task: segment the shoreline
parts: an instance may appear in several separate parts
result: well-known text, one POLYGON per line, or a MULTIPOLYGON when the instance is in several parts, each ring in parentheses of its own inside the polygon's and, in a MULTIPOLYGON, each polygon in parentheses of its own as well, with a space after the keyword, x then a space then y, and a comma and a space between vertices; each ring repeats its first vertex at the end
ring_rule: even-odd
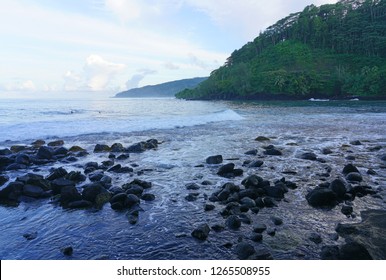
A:
POLYGON ((373 97, 351 96, 339 97, 333 96, 313 95, 301 96, 297 97, 284 95, 266 94, 261 95, 245 97, 245 96, 226 98, 222 99, 216 98, 175 98, 179 99, 186 100, 209 101, 276 101, 281 102, 290 101, 288 102, 295 101, 312 101, 311 99, 319 100, 334 101, 348 101, 346 102, 353 101, 386 101, 386 96, 380 97, 373 97))
MULTIPOLYGON (((163 144, 154 138, 125 147, 119 143, 108 145, 96 144, 93 151, 87 151, 80 147, 65 143, 60 140, 48 142, 37 141, 24 147, 18 145, 1 150, 1 177, 0 196, 8 201, 26 203, 37 200, 43 203, 48 200, 64 209, 94 209, 98 211, 106 207, 119 212, 123 211, 129 224, 136 225, 143 212, 141 205, 147 201, 157 201, 156 191, 151 181, 141 179, 142 171, 134 166, 124 164, 126 159, 137 153, 146 153, 152 150, 156 153, 163 144), (114 186, 114 177, 127 176, 126 186, 114 186), (96 154, 106 160, 99 162, 87 162, 87 158, 96 154), (77 172, 68 168, 72 163, 76 164, 80 159, 86 163, 78 165, 77 172), (14 172, 21 172, 15 180, 6 177, 14 172), (28 175, 28 173, 42 173, 46 175, 28 175)), ((276 175, 276 179, 268 178, 258 171, 269 161, 273 163, 285 159, 288 147, 274 144, 275 140, 262 136, 255 139, 259 149, 247 151, 237 159, 224 159, 219 155, 203 159, 203 163, 196 166, 203 175, 201 182, 191 183, 187 177, 183 183, 188 194, 182 199, 196 205, 203 189, 209 188, 204 194, 207 198, 202 211, 219 213, 218 222, 200 224, 190 228, 190 233, 175 233, 177 238, 187 238, 191 235, 192 240, 188 241, 194 243, 196 238, 205 244, 207 238, 215 238, 216 234, 225 230, 236 231, 252 226, 252 232, 238 241, 228 244, 230 253, 236 258, 271 259, 273 254, 264 243, 265 239, 270 238, 274 241, 286 227, 286 217, 281 214, 288 206, 289 201, 287 195, 298 191, 302 186, 297 182, 292 181, 291 177, 302 176, 293 170, 288 170, 280 176, 276 175), (276 212, 280 210, 277 215, 270 216, 264 225, 254 222, 265 209, 276 212), (230 181, 213 187, 213 178, 230 181), (252 252, 249 256, 244 255, 245 250, 252 252), (211 174, 208 181, 205 174, 211 174)), ((362 166, 359 171, 354 164, 346 164, 345 168, 351 168, 350 172, 346 173, 341 170, 326 170, 325 174, 320 175, 324 182, 318 187, 308 188, 307 196, 314 191, 313 198, 303 197, 311 208, 320 211, 335 209, 330 215, 342 214, 349 216, 356 212, 353 202, 368 196, 379 197, 377 186, 364 187, 364 177, 371 177, 374 171, 369 169, 365 173, 362 166), (314 196, 323 195, 320 203, 314 196), (340 174, 340 179, 333 174, 340 174)), ((333 240, 320 241, 322 234, 310 231, 309 241, 319 248, 319 258, 347 259, 345 244, 357 249, 359 257, 368 256, 373 248, 365 249, 349 242, 342 244, 342 240, 334 245, 329 245, 333 240)), ((326 150, 319 152, 310 152, 299 155, 299 161, 323 167, 324 157, 328 157, 331 151, 326 150)), ((354 140, 345 148, 358 147, 368 144, 354 140)), ((32 241, 39 236, 32 232, 26 232, 24 238, 32 241)), ((293 253, 294 259, 303 259, 302 253, 298 251, 293 253)), ((378 154, 380 150, 375 150, 371 153, 378 154)), ((349 231, 345 231, 341 236, 346 236, 349 231)), ((140 166, 142 162, 135 162, 140 166)))

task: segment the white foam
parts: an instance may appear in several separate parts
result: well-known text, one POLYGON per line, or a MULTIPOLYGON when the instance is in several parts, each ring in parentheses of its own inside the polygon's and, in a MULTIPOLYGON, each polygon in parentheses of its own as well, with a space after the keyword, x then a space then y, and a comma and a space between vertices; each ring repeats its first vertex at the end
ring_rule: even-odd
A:
POLYGON ((149 116, 132 116, 113 118, 96 118, 94 117, 84 118, 84 115, 81 119, 75 118, 62 118, 58 119, 18 123, 10 125, 4 124, 0 124, 0 131, 2 131, 0 138, 0 142, 7 140, 18 141, 29 139, 34 139, 52 137, 62 137, 75 136, 85 134, 112 133, 124 133, 157 129, 169 129, 179 127, 186 127, 205 124, 214 122, 229 121, 237 121, 243 119, 241 116, 232 110, 227 109, 222 111, 199 115, 171 115, 149 116))

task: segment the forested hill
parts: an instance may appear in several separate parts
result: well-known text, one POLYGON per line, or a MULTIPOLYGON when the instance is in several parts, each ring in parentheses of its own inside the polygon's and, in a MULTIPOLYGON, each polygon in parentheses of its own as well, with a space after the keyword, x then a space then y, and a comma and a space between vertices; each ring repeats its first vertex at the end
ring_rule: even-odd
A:
POLYGON ((174 81, 164 83, 156 85, 152 85, 131 89, 117 94, 114 96, 120 98, 133 97, 137 98, 148 97, 174 97, 176 93, 182 90, 187 89, 195 88, 198 84, 207 79, 207 77, 199 77, 197 78, 185 79, 174 81))
POLYGON ((335 4, 329 4, 318 7, 312 5, 308 6, 301 12, 289 15, 268 28, 256 38, 239 49, 234 51, 223 66, 212 72, 208 80, 200 84, 197 88, 180 92, 176 97, 190 99, 217 99, 304 98, 314 97, 333 98, 344 98, 353 97, 386 99, 386 0, 342 0, 335 4))

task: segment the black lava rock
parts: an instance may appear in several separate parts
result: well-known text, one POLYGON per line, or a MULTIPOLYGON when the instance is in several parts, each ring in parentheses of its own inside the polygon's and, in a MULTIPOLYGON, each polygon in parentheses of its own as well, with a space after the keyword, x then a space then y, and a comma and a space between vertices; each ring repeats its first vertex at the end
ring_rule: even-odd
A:
POLYGON ((109 146, 105 144, 96 144, 96 146, 94 148, 94 153, 96 153, 109 152, 111 150, 109 146))
POLYGON ((40 159, 45 159, 49 160, 53 158, 54 154, 54 152, 53 148, 46 146, 42 146, 38 149, 37 156, 40 159))
POLYGON ((314 207, 334 207, 337 203, 337 196, 331 189, 327 188, 322 188, 318 187, 313 190, 306 195, 306 198, 309 204, 314 207))
POLYGON ((208 224, 203 224, 201 225, 200 225, 195 229, 191 232, 192 237, 196 238, 200 240, 206 240, 208 238, 210 231, 210 226, 209 228, 208 224))
POLYGON ((206 163, 209 164, 221 164, 223 161, 223 159, 222 155, 214 155, 216 156, 211 156, 206 159, 206 163))
POLYGON ((232 229, 236 229, 240 228, 241 224, 241 221, 238 216, 234 215, 229 216, 226 220, 226 224, 228 227, 228 228, 232 229))
POLYGON ((354 242, 349 242, 341 246, 340 249, 339 259, 344 260, 371 260, 373 259, 366 248, 361 244, 353 241, 354 242))
POLYGON ((358 169, 352 164, 347 164, 343 169, 342 173, 345 175, 349 175, 348 174, 353 172, 360 173, 358 169))
POLYGON ((239 242, 235 247, 234 251, 236 255, 237 255, 239 259, 244 260, 248 259, 251 256, 256 253, 254 246, 246 242, 239 242))

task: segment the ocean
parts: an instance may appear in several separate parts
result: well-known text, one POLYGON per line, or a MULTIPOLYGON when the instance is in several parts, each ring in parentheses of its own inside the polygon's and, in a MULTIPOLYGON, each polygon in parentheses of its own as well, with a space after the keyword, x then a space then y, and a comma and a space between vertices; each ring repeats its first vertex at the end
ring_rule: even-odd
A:
POLYGON ((32 172, 47 176, 52 167, 63 167, 67 170, 82 171, 85 164, 92 161, 100 163, 108 159, 108 154, 92 153, 95 145, 121 143, 126 147, 138 142, 156 138, 160 144, 157 149, 132 154, 121 164, 134 168, 131 174, 111 174, 113 186, 119 186, 136 178, 152 182, 155 200, 141 202, 138 223, 130 225, 124 213, 112 210, 108 203, 100 210, 92 209, 80 210, 64 209, 49 199, 23 200, 18 207, 0 206, 2 229, 0 233, 0 259, 93 259, 97 258, 122 259, 237 259, 231 245, 249 239, 254 223, 261 222, 275 229, 276 236, 264 235, 260 245, 269 250, 275 259, 319 259, 320 246, 309 241, 306 236, 312 231, 320 234, 326 244, 343 242, 331 238, 338 222, 360 222, 360 212, 367 209, 385 209, 386 174, 381 156, 385 153, 386 139, 386 102, 344 101, 313 102, 309 101, 266 102, 240 101, 189 101, 173 99, 108 99, 91 100, 0 100, 0 149, 22 144, 27 145, 40 138, 46 142, 62 139, 66 148, 76 145, 86 148, 90 155, 75 162, 59 162, 26 170, 4 171, 11 181, 28 172, 32 172), (238 230, 225 229, 220 232, 211 231, 207 241, 198 241, 191 237, 192 230, 199 224, 224 225, 224 219, 220 213, 225 206, 215 202, 215 211, 204 211, 204 206, 209 203, 208 197, 226 183, 231 182, 240 185, 243 178, 254 173, 272 182, 285 178, 294 182, 299 186, 296 190, 290 190, 278 207, 261 209, 258 214, 247 213, 251 223, 246 223, 238 230), (339 206, 326 212, 310 207, 305 198, 307 192, 319 184, 341 176, 342 167, 350 161, 361 170, 365 183, 379 191, 381 198, 367 196, 353 201, 355 215, 349 218, 341 214, 339 206), (245 171, 242 177, 226 178, 217 175, 218 166, 206 165, 205 158, 222 154, 225 163, 231 162, 245 171), (281 149, 284 155, 277 157, 264 155, 264 148, 270 144, 281 149), (313 152, 324 161, 309 161, 299 158, 304 152, 313 152), (192 202, 184 198, 193 193, 185 187, 192 182, 201 187, 193 192, 196 199, 192 202), (257 160, 265 161, 260 168, 248 168, 244 162, 257 160), (277 228, 271 222, 272 215, 281 217, 285 223, 277 228), (63 255, 60 248, 72 246, 75 251, 71 257, 63 255), (27 241, 22 235, 30 232, 37 233, 37 237, 27 241), (254 141, 259 136, 269 137, 269 142, 254 141), (368 169, 374 170, 376 175, 365 175, 368 169), (331 149, 332 154, 324 155, 322 150, 331 149), (353 141, 360 141, 360 145, 352 145, 353 141), (330 169, 328 178, 322 176, 330 169), (212 184, 201 184, 207 180, 212 184), (255 154, 245 152, 255 150, 255 154))

